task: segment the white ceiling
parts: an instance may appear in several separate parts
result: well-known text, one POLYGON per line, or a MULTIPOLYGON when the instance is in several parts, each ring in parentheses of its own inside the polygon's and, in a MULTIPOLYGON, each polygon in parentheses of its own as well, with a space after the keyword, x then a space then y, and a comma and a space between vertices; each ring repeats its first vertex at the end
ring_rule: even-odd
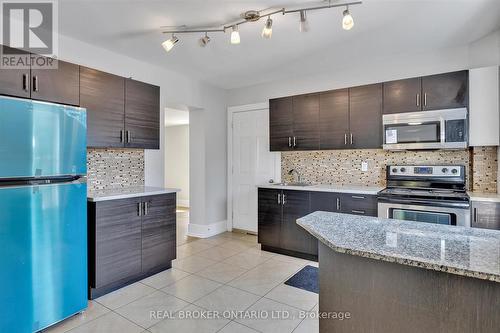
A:
POLYGON ((167 127, 185 125, 189 124, 189 111, 180 110, 168 108, 165 111, 165 126, 167 127))
POLYGON ((60 33, 95 45, 198 78, 214 85, 224 88, 242 87, 295 76, 320 73, 324 64, 344 61, 352 55, 368 57, 376 55, 386 55, 465 45, 495 30, 500 28, 500 0, 364 0, 364 4, 350 8, 356 24, 350 32, 341 29, 342 8, 307 13, 310 26, 309 33, 298 33, 298 15, 274 16, 273 39, 264 41, 260 36, 264 21, 240 26, 241 44, 236 46, 229 44, 229 33, 212 35, 212 41, 207 48, 198 47, 197 41, 201 35, 178 36, 181 40, 170 54, 165 53, 160 43, 169 37, 162 34, 159 26, 176 26, 185 24, 189 26, 218 24, 233 20, 242 12, 252 9, 263 9, 271 7, 291 7, 304 4, 318 5, 319 1, 269 0, 265 1, 225 0, 155 0, 59 0, 60 33), (328 55, 328 59, 318 63, 318 56, 328 55))

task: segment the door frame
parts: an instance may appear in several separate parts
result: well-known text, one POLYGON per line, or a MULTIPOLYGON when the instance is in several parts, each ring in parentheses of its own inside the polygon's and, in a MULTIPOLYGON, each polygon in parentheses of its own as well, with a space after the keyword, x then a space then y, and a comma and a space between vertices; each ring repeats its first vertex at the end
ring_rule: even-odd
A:
MULTIPOLYGON (((227 108, 227 184, 227 231, 232 231, 233 227, 233 188, 232 190, 233 182, 233 117, 235 113, 252 111, 265 110, 269 111, 269 103, 267 100, 266 102, 236 106, 231 106, 227 108)), ((277 176, 276 182, 281 182, 281 153, 276 155, 276 161, 275 165, 276 167, 275 172, 277 176)))

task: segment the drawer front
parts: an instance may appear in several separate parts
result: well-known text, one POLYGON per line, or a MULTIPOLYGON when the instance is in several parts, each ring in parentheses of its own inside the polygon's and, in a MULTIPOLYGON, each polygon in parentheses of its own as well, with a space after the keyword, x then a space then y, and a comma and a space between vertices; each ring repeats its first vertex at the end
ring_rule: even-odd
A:
POLYGON ((343 194, 341 200, 343 213, 359 215, 373 216, 377 216, 377 196, 372 195, 356 194, 343 194))

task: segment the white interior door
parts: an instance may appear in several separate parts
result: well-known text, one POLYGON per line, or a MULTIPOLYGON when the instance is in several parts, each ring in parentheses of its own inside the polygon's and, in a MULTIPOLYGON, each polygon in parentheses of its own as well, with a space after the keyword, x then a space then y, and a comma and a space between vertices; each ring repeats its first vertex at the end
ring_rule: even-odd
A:
POLYGON ((233 228, 240 229, 256 233, 257 229, 257 185, 268 183, 271 178, 278 183, 280 180, 280 153, 270 152, 269 141, 269 109, 256 110, 233 113, 233 143, 232 166, 233 164, 232 176, 233 228))

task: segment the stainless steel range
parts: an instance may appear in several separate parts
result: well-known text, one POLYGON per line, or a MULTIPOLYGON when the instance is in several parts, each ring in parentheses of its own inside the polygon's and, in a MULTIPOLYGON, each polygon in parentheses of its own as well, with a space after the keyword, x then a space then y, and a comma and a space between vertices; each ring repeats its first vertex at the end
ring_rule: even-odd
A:
POLYGON ((466 182, 465 167, 457 165, 425 166, 405 166, 397 165, 387 167, 387 188, 379 193, 378 204, 378 213, 379 217, 449 225, 463 226, 470 227, 470 205, 469 198, 466 192, 466 182))

